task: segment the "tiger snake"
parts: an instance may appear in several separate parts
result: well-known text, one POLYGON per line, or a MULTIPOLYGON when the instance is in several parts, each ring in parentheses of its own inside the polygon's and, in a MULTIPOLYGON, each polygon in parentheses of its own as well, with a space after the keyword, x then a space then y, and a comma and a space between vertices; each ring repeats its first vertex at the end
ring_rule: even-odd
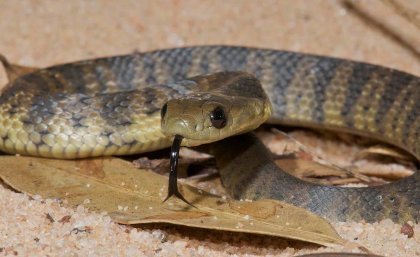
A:
MULTIPOLYGON (((420 215, 420 173, 416 172, 411 176, 386 185, 363 188, 346 188, 318 185, 302 181, 282 171, 274 164, 271 154, 253 134, 248 133, 263 123, 278 124, 344 131, 373 138, 400 147, 420 160, 420 78, 397 70, 370 64, 341 59, 285 51, 231 46, 198 46, 160 50, 75 62, 38 70, 16 78, 7 84, 0 97, 0 150, 9 153, 53 158, 72 159, 99 156, 122 155, 146 152, 173 146, 173 165, 175 169, 179 145, 194 146, 210 143, 210 152, 215 155, 223 183, 232 197, 250 199, 271 198, 285 201, 310 210, 331 220, 362 220, 373 222, 386 218, 399 222, 410 220, 418 222, 420 215)), ((176 173, 171 172, 169 192, 182 198, 177 189, 176 173)))

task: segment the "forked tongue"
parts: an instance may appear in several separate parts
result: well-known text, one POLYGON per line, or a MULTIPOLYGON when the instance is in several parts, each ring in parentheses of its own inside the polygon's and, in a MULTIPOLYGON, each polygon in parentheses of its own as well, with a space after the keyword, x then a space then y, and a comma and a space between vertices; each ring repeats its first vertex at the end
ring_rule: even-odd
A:
POLYGON ((167 201, 170 197, 174 196, 179 199, 191 206, 195 208, 195 206, 188 202, 182 195, 179 191, 178 189, 177 178, 177 169, 179 156, 179 152, 181 144, 183 137, 179 135, 175 135, 172 146, 171 145, 170 158, 170 171, 169 175, 168 194, 164 201, 163 202, 167 201))

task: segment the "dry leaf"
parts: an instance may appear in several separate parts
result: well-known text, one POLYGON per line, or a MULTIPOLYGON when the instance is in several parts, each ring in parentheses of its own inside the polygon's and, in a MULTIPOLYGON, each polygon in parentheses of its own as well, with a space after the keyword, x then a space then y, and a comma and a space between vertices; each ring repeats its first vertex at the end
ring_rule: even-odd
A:
POLYGON ((396 160, 405 161, 413 161, 413 157, 409 155, 394 147, 387 146, 383 145, 376 145, 364 149, 359 152, 355 157, 355 160, 364 159, 369 158, 369 156, 374 155, 388 157, 392 158, 396 160))
POLYGON ((299 151, 297 151, 297 155, 302 159, 307 160, 313 160, 319 162, 317 163, 322 163, 336 169, 337 171, 341 171, 344 174, 350 177, 356 178, 364 182, 372 182, 372 180, 368 177, 364 175, 354 171, 350 169, 345 168, 335 164, 316 154, 311 148, 312 147, 307 146, 299 141, 291 135, 277 129, 272 129, 273 132, 288 138, 290 140, 295 144, 298 146, 299 151))
POLYGON ((340 186, 351 184, 369 185, 370 186, 381 185, 387 183, 383 179, 375 177, 371 177, 369 182, 362 181, 360 178, 347 177, 341 172, 332 167, 315 162, 307 160, 296 158, 280 158, 275 160, 278 167, 292 175, 297 177, 303 180, 314 183, 323 185, 340 186))
POLYGON ((300 178, 311 177, 322 177, 329 176, 344 177, 342 171, 336 169, 328 166, 317 163, 313 161, 303 159, 293 158, 281 158, 275 160, 277 166, 291 174, 300 178))
POLYGON ((25 192, 31 195, 40 195, 45 198, 53 198, 66 199, 68 203, 73 206, 82 204, 90 210, 98 212, 106 211, 115 221, 125 224, 131 224, 161 222, 203 228, 278 236, 315 243, 322 245, 337 244, 344 244, 345 240, 339 237, 331 225, 321 218, 305 210, 274 200, 263 200, 254 202, 228 201, 216 196, 201 191, 189 186, 181 185, 180 190, 186 198, 192 202, 197 208, 189 207, 177 199, 173 199, 166 203, 162 204, 162 199, 166 196, 167 188, 167 177, 134 168, 131 163, 115 158, 105 158, 70 161, 14 156, 0 156, 0 177, 9 185, 19 191, 25 192))

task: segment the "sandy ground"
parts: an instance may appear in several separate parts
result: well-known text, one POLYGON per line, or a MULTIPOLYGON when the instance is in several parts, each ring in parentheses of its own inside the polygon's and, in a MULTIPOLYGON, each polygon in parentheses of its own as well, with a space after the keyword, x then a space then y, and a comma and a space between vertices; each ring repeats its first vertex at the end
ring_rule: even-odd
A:
MULTIPOLYGON (((399 15, 383 1, 352 1, 353 8, 349 8, 341 1, 302 0, 278 1, 263 0, 259 1, 189 1, 185 0, 161 1, 103 1, 63 0, 56 1, 32 0, 24 1, 2 0, 0 4, 0 52, 12 61, 23 65, 44 66, 81 59, 177 46, 211 44, 227 44, 266 47, 342 57, 384 65, 406 71, 420 76, 420 37, 419 28, 399 15)), ((151 226, 137 229, 116 224, 103 215, 89 213, 81 207, 75 210, 61 207, 53 201, 31 200, 0 185, 0 255, 11 256, 231 256, 292 256, 313 251, 332 251, 313 245, 268 237, 239 234, 214 232, 165 226, 151 226), (72 216, 68 222, 54 222, 45 216, 47 212, 56 221, 67 215, 72 216), (71 233, 73 228, 87 226, 93 229, 87 232, 71 233)), ((384 220, 380 225, 355 224, 336 224, 338 232, 351 241, 363 244, 374 252, 388 256, 420 256, 419 226, 415 226, 415 236, 410 239, 399 233, 400 226, 384 220)), ((408 10, 420 10, 420 0, 400 0, 408 10)), ((336 250, 355 251, 353 244, 336 250)), ((6 82, 4 73, 0 73, 0 85, 6 82)))

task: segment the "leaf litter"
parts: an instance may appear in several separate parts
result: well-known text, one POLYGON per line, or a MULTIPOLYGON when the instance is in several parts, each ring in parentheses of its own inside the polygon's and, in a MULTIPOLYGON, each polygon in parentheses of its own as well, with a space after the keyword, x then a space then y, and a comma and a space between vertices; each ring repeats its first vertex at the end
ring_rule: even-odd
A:
POLYGON ((105 212, 114 220, 122 224, 165 223, 227 231, 254 233, 259 234, 277 236, 305 241, 323 245, 340 244, 347 242, 341 238, 327 221, 303 209, 273 200, 249 201, 235 201, 227 200, 186 185, 181 185, 181 193, 198 208, 192 208, 175 199, 163 204, 162 201, 166 195, 166 189, 167 178, 151 172, 135 169, 131 163, 117 158, 103 158, 73 161, 14 156, 0 156, 0 163, 1 167, 0 176, 8 185, 19 191, 32 195, 39 195, 45 198, 63 199, 71 206, 83 205, 90 210, 98 213, 105 212))

